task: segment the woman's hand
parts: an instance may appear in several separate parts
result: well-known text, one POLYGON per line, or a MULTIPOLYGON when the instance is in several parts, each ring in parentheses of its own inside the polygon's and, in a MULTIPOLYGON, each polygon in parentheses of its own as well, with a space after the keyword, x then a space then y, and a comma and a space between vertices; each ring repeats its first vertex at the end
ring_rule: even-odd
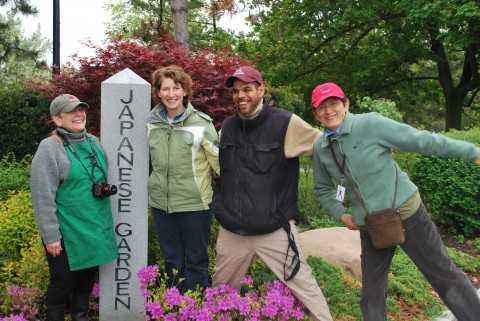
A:
POLYGON ((57 241, 52 243, 46 244, 46 251, 54 257, 59 256, 62 250, 63 250, 61 246, 61 241, 57 241))
POLYGON ((478 157, 475 162, 476 165, 479 166, 480 166, 480 157, 478 157))
POLYGON ((340 219, 341 222, 350 230, 359 230, 359 227, 355 224, 352 216, 348 214, 343 214, 340 219))

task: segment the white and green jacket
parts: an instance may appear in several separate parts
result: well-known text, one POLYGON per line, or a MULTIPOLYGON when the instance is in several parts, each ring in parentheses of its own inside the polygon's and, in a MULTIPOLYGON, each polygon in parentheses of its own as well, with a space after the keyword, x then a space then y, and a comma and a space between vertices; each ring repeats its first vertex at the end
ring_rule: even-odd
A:
POLYGON ((153 109, 147 119, 148 139, 152 169, 148 182, 149 202, 150 206, 163 210, 169 213, 207 210, 212 197, 211 170, 219 174, 218 147, 218 135, 209 116, 197 110, 189 103, 185 111, 170 124, 164 116, 166 108, 160 104, 153 109))

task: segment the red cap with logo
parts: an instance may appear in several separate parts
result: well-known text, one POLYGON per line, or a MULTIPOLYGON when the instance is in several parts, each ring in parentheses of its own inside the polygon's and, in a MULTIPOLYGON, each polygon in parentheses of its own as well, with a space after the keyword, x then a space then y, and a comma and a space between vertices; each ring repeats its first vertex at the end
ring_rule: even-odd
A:
POLYGON ((325 100, 331 97, 337 97, 342 99, 346 97, 344 93, 340 87, 334 83, 326 83, 319 85, 313 90, 311 103, 314 108, 316 108, 325 100))
POLYGON ((264 84, 262 77, 259 71, 252 67, 248 66, 242 66, 235 71, 235 73, 226 80, 226 87, 232 87, 235 79, 239 79, 246 82, 252 82, 256 81, 261 84, 264 84))

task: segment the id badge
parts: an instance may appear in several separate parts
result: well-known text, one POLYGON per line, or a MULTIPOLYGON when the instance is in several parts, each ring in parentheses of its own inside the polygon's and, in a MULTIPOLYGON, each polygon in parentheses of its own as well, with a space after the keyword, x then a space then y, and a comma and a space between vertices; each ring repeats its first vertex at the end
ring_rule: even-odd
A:
POLYGON ((345 201, 344 200, 345 194, 345 187, 341 186, 343 185, 338 185, 337 188, 336 199, 341 202, 345 201))

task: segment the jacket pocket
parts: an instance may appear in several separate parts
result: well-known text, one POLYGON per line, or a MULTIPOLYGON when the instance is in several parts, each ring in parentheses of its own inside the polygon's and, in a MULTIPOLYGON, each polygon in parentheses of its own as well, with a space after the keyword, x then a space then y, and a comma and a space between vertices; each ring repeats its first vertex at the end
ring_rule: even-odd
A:
POLYGON ((249 154, 247 160, 247 167, 251 168, 255 172, 264 173, 269 172, 271 168, 275 163, 277 159, 280 145, 277 143, 265 143, 261 144, 254 144, 253 148, 249 148, 249 154))

